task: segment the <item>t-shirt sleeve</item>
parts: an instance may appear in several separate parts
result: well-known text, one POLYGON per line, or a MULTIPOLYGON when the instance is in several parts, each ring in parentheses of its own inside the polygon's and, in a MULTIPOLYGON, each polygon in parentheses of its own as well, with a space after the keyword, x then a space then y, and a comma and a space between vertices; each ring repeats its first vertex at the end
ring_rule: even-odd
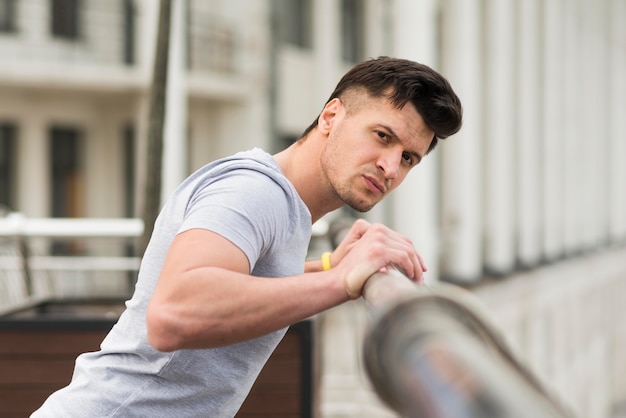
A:
POLYGON ((289 205, 285 190, 269 176, 254 170, 237 170, 221 177, 198 189, 191 198, 178 233, 197 228, 205 229, 219 234, 233 243, 246 254, 252 270, 260 256, 271 248, 277 240, 281 240, 289 227, 289 205))

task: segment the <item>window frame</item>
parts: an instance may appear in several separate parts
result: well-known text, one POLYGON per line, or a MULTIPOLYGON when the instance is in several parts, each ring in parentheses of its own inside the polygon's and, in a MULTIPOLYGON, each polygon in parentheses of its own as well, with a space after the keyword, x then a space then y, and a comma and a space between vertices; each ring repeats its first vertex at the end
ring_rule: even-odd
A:
POLYGON ((313 46, 313 0, 275 0, 276 14, 278 18, 279 26, 278 34, 281 42, 304 49, 311 49, 313 46))
POLYGON ((15 202, 16 198, 15 193, 16 174, 17 140, 17 125, 10 123, 0 122, 0 206, 14 209, 15 202))
POLYGON ((76 40, 80 39, 81 34, 80 15, 81 17, 82 4, 81 0, 50 0, 49 6, 50 16, 50 33, 53 38, 69 40, 76 40))
POLYGON ((0 13, 0 33, 12 33, 17 32, 17 0, 0 0, 0 9, 5 13, 0 13))
POLYGON ((363 60, 365 56, 365 18, 366 14, 364 1, 359 0, 341 0, 341 57, 344 61, 352 63, 357 63, 363 60))

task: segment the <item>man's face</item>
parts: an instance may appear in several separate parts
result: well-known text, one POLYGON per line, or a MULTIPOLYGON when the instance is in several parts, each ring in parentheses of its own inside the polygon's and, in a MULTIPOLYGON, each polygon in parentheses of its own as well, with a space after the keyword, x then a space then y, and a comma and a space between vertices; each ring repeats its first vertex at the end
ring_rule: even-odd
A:
POLYGON ((354 109, 349 105, 349 110, 336 98, 336 111, 328 123, 328 135, 327 142, 322 152, 321 167, 325 180, 340 200, 356 210, 364 212, 369 210, 402 182, 411 168, 417 165, 425 155, 434 136, 434 132, 425 124, 421 116, 410 102, 401 109, 397 109, 385 98, 373 98, 368 97, 359 99, 359 105, 354 109))

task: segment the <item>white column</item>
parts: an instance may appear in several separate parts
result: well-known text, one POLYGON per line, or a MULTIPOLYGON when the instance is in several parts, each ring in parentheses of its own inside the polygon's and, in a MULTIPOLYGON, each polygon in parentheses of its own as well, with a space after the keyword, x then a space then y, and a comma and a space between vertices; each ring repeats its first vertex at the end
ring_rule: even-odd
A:
MULTIPOLYGON (((409 237, 427 265, 428 271, 425 276, 428 283, 438 280, 438 237, 437 224, 438 220, 437 209, 437 172, 439 147, 449 145, 440 143, 434 152, 428 156, 409 174, 400 187, 392 196, 392 227, 409 237)), ((437 60, 436 53, 437 13, 436 2, 432 0, 416 2, 412 0, 395 0, 393 12, 393 56, 409 59, 434 67, 437 60)), ((453 142, 450 146, 456 146, 453 142)))
POLYGON ((610 7, 610 24, 611 32, 609 49, 610 77, 610 103, 608 107, 609 113, 610 141, 609 180, 610 218, 610 239, 614 242, 623 242, 626 238, 626 117, 626 62, 626 3, 622 0, 612 0, 610 7))
POLYGON ((486 45, 485 55, 486 75, 484 90, 486 94, 485 113, 485 136, 486 144, 484 148, 485 214, 485 267, 488 271, 498 274, 503 274, 511 271, 515 263, 515 246, 514 227, 516 211, 514 171, 516 162, 514 158, 516 133, 514 127, 515 101, 515 91, 514 86, 516 69, 515 54, 515 28, 513 4, 511 0, 488 0, 486 4, 484 27, 486 31, 485 41, 486 45))
MULTIPOLYGON (((594 120, 596 130, 601 139, 601 146, 598 157, 597 180, 599 182, 590 186, 596 188, 598 183, 603 185, 599 190, 598 199, 602 200, 601 216, 598 217, 590 236, 590 242, 595 248, 602 245, 609 241, 610 217, 609 205, 610 199, 610 179, 612 175, 610 168, 611 131, 610 124, 610 92, 612 88, 610 81, 610 63, 609 59, 610 31, 610 0, 603 0, 595 13, 595 27, 598 32, 596 43, 599 49, 597 53, 598 55, 594 70, 599 84, 596 96, 596 100, 598 105, 595 109, 594 120)), ((591 202, 588 208, 593 209, 593 205, 591 202)), ((593 9, 593 1, 588 6, 593 9)))
POLYGON ((581 87, 581 61, 580 56, 581 38, 578 13, 580 13, 578 2, 563 0, 561 4, 561 12, 563 19, 563 33, 562 56, 563 66, 560 75, 563 81, 563 101, 561 105, 563 112, 563 122, 560 134, 563 140, 560 150, 563 156, 563 174, 561 186, 563 203, 562 211, 563 221, 563 242, 566 255, 573 254, 581 249, 583 219, 582 214, 581 198, 585 199, 583 185, 581 177, 588 174, 581 165, 581 147, 587 148, 589 144, 581 144, 580 139, 583 115, 581 111, 581 94, 586 90, 581 87))
POLYGON ((392 36, 393 52, 395 56, 412 60, 428 65, 435 68, 438 62, 437 49, 438 13, 438 0, 422 0, 418 2, 411 0, 394 0, 393 5, 393 13, 392 18, 393 24, 391 28, 393 32, 392 36))
POLYGON ((447 76, 462 101, 464 109, 464 125, 460 132, 453 137, 440 150, 442 157, 441 184, 442 240, 441 244, 442 262, 442 276, 453 280, 469 282, 479 278, 482 273, 481 255, 482 251, 481 241, 482 219, 481 201, 482 197, 481 182, 482 149, 481 142, 481 102, 482 92, 480 84, 481 57, 480 38, 481 25, 480 12, 480 2, 476 0, 444 0, 442 4, 443 21, 442 36, 442 54, 441 65, 442 73, 447 76))
POLYGON ((541 22, 540 0, 525 0, 518 2, 519 45, 518 54, 517 91, 518 102, 517 145, 517 209, 518 217, 517 258, 521 265, 529 267, 538 264, 541 258, 541 229, 543 225, 541 214, 542 184, 541 180, 542 173, 541 160, 542 156, 541 145, 543 141, 542 120, 542 102, 540 94, 542 90, 541 75, 541 40, 542 28, 537 22, 541 22))
POLYGON ((563 44, 560 0, 544 0, 543 18, 544 39, 543 62, 543 107, 544 113, 542 154, 543 152, 543 215, 544 219, 543 238, 543 256, 548 260, 553 260, 559 257, 563 251, 563 229, 561 184, 563 159, 561 146, 565 143, 563 131, 562 102, 562 78, 563 69, 561 49, 563 44))
POLYGON ((166 91, 166 111, 164 124, 162 189, 161 194, 163 202, 170 195, 188 174, 187 104, 186 67, 186 18, 186 0, 172 0, 169 53, 168 62, 168 73, 166 91))
MULTIPOLYGON (((120 216, 123 212, 122 201, 124 194, 123 161, 121 143, 122 130, 118 119, 112 114, 111 109, 102 106, 95 117, 88 119, 89 130, 84 140, 84 159, 85 163, 84 172, 86 186, 85 191, 85 217, 95 217, 120 216)), ((89 243, 95 246, 102 243, 89 243)))
POLYGON ((18 160, 16 165, 17 171, 17 185, 16 208, 11 208, 22 213, 28 217, 49 217, 51 186, 49 139, 46 124, 37 114, 40 109, 33 109, 31 115, 25 113, 18 126, 17 155, 18 160))
POLYGON ((607 71, 605 56, 607 37, 606 24, 601 20, 605 10, 605 0, 581 2, 579 8, 580 22, 578 26, 580 37, 578 44, 579 56, 578 61, 580 70, 578 95, 580 104, 579 150, 576 166, 579 177, 576 194, 579 207, 579 228, 581 233, 579 246, 583 249, 590 249, 598 246, 606 235, 606 229, 608 216, 607 193, 608 176, 606 159, 608 148, 608 134, 607 123, 601 120, 608 111, 606 107, 607 71), (589 138, 595 138, 591 147, 589 138))
POLYGON ((154 60, 156 49, 157 31, 159 16, 160 1, 148 0, 136 0, 137 26, 137 33, 136 37, 137 45, 137 64, 143 79, 149 82, 151 80, 154 64, 154 60))
POLYGON ((393 37, 392 22, 395 17, 395 8, 394 0, 364 0, 363 2, 365 9, 365 26, 367 29, 363 35, 365 43, 365 54, 366 58, 373 58, 382 55, 392 55, 394 46, 393 43, 393 37))
POLYGON ((310 82, 317 84, 319 95, 318 99, 319 103, 317 110, 321 110, 322 106, 334 89, 344 71, 340 70, 338 64, 340 60, 339 40, 341 36, 339 29, 340 22, 339 3, 334 0, 317 0, 312 2, 313 14, 313 33, 314 62, 317 67, 317 79, 310 82))

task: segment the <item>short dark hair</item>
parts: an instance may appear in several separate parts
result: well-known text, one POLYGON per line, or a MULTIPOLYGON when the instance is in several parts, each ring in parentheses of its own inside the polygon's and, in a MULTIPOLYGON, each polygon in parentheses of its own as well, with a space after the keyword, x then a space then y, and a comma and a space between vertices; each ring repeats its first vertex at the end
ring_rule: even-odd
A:
MULTIPOLYGON (((326 103, 336 98, 342 99, 343 93, 356 89, 363 90, 371 97, 377 98, 386 96, 396 108, 401 108, 411 102, 428 127, 434 131, 435 136, 427 152, 433 151, 439 139, 444 139, 460 130, 462 123, 462 106, 460 100, 445 77, 426 65, 404 59, 382 56, 359 63, 347 72, 342 78, 326 103)), ((304 132, 302 137, 306 137, 318 124, 319 115, 314 121, 304 132)))

